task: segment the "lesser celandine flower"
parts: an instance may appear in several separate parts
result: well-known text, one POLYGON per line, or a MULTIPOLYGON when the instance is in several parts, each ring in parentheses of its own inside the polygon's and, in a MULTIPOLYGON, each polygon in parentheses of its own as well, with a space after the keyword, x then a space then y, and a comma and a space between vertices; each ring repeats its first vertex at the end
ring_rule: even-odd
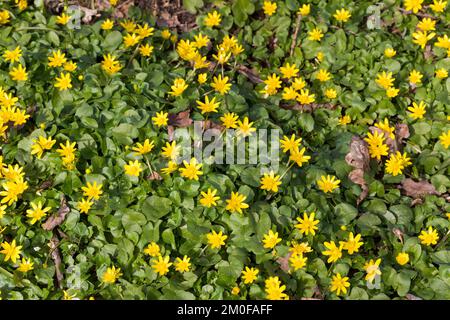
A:
POLYGON ((278 192, 278 186, 281 185, 280 176, 276 174, 272 171, 268 173, 264 173, 264 174, 260 181, 261 184, 260 189, 270 191, 274 192, 278 192))
POLYGON ((373 259, 370 259, 364 266, 364 268, 367 274, 366 275, 365 280, 369 281, 371 284, 377 275, 381 275, 381 271, 379 268, 380 262, 381 264, 381 259, 377 259, 375 262, 373 259))
POLYGON ((409 107, 408 108, 408 109, 411 113, 408 115, 415 120, 420 119, 422 119, 426 112, 426 106, 424 102, 422 101, 420 101, 418 105, 416 102, 413 102, 413 105, 409 107))
POLYGON ((321 221, 319 220, 315 220, 315 212, 311 212, 309 216, 305 211, 303 214, 303 218, 299 217, 297 217, 297 221, 300 222, 294 226, 298 229, 299 229, 300 233, 303 234, 308 235, 310 232, 313 236, 314 235, 316 234, 316 230, 318 230, 317 224, 321 221))
POLYGON ((299 9, 298 13, 303 16, 308 16, 310 13, 310 8, 311 10, 310 4, 303 4, 299 9))
POLYGON ((1 253, 5 255, 4 259, 4 263, 10 260, 14 263, 16 263, 16 261, 19 257, 21 252, 22 246, 17 246, 16 243, 15 239, 10 243, 9 244, 6 240, 2 244, 1 242, 1 247, 4 249, 0 251, 0 253, 1 253))
POLYGON ((229 129, 233 128, 237 128, 238 117, 239 116, 234 113, 225 113, 220 119, 225 127, 225 128, 229 129))
POLYGON ((20 47, 18 45, 15 49, 11 50, 5 50, 4 55, 3 53, 3 58, 8 62, 14 63, 15 62, 19 62, 19 60, 22 55, 22 51, 20 47))
POLYGON ((448 76, 448 71, 446 69, 442 68, 435 70, 435 74, 436 78, 441 79, 447 78, 448 76))
POLYGON ((89 198, 88 199, 88 200, 93 199, 98 200, 103 192, 102 189, 103 184, 98 185, 96 181, 95 180, 92 184, 89 182, 86 183, 88 184, 84 187, 82 187, 83 195, 89 198))
POLYGON ((384 54, 387 58, 391 58, 395 56, 396 54, 396 50, 395 50, 392 48, 386 48, 384 52, 384 54))
POLYGON ((207 192, 202 191, 201 194, 202 198, 200 200, 201 205, 202 205, 209 208, 217 205, 217 201, 221 198, 218 196, 216 196, 217 190, 218 189, 214 189, 208 188, 207 192))
POLYGON ((43 208, 42 205, 43 206, 41 201, 37 201, 39 202, 37 204, 32 202, 30 204, 32 208, 27 210, 27 215, 30 219, 29 223, 33 225, 34 224, 38 221, 40 221, 51 209, 52 208, 48 207, 43 208))
POLYGON ((280 67, 280 72, 282 73, 283 77, 289 79, 297 76, 299 71, 295 64, 292 64, 286 63, 284 66, 280 67))
POLYGON ((202 164, 197 162, 196 158, 191 158, 190 162, 184 161, 186 160, 183 161, 184 167, 179 169, 180 172, 182 177, 188 178, 190 180, 194 180, 198 181, 199 180, 199 176, 203 174, 202 170, 201 172, 200 170, 202 166, 202 164))
POLYGON ((422 31, 417 31, 412 34, 413 38, 413 43, 419 45, 423 50, 427 44, 427 42, 433 38, 436 34, 433 32, 429 33, 422 31))
POLYGON ((114 22, 108 18, 109 19, 107 19, 101 24, 101 28, 104 30, 111 30, 113 28, 114 24, 114 22))
POLYGON ((154 242, 150 242, 147 247, 143 250, 144 253, 151 256, 152 257, 156 257, 160 255, 161 249, 160 251, 160 246, 156 243, 154 242))
POLYGON ((115 266, 113 266, 108 268, 107 269, 102 276, 102 280, 104 283, 111 284, 115 283, 120 276, 122 276, 121 269, 119 268, 116 269, 115 266))
POLYGON ((264 12, 267 16, 271 16, 276 12, 277 6, 276 2, 268 1, 264 1, 263 6, 263 10, 264 12))
POLYGON ((180 78, 176 78, 178 79, 175 79, 173 84, 171 87, 172 92, 171 90, 169 93, 170 94, 173 96, 180 96, 188 87, 184 79, 180 78))
POLYGON ((243 137, 249 136, 250 135, 257 130, 252 126, 254 122, 249 122, 249 121, 248 117, 244 117, 243 121, 239 120, 237 122, 237 134, 242 136, 243 137))
POLYGON ((340 273, 335 274, 332 278, 330 289, 331 292, 336 292, 337 295, 344 294, 348 293, 347 292, 347 288, 350 287, 350 283, 348 282, 349 278, 347 277, 342 277, 340 273))
POLYGON ((34 269, 33 266, 34 264, 29 257, 28 259, 22 258, 22 261, 21 261, 17 270, 23 273, 26 273, 34 269))
POLYGON ((179 258, 180 257, 176 258, 175 263, 174 261, 175 270, 182 273, 184 272, 188 272, 190 270, 191 262, 190 264, 190 259, 188 256, 184 255, 183 259, 179 258))
POLYGON ((438 239, 439 241, 439 236, 436 229, 429 225, 428 230, 422 230, 421 233, 418 238, 419 238, 422 244, 429 246, 437 244, 438 239))
POLYGON ((404 0, 404 6, 406 10, 411 11, 414 13, 418 13, 418 11, 422 9, 422 3, 425 1, 423 0, 404 0))
POLYGON ((302 140, 301 136, 300 138, 299 136, 297 140, 295 134, 292 134, 290 138, 288 136, 284 136, 280 141, 282 147, 282 151, 285 153, 288 152, 292 152, 298 149, 302 140))
POLYGON ((168 113, 163 111, 156 113, 156 116, 152 117, 152 121, 155 125, 159 127, 166 126, 168 123, 168 113))
POLYGON ((130 159, 129 163, 124 165, 124 170, 126 175, 132 176, 139 177, 140 173, 141 171, 142 173, 142 169, 141 165, 138 160, 132 161, 130 159))
POLYGON ((57 16, 56 21, 57 24, 66 25, 69 21, 71 18, 72 17, 66 14, 67 13, 63 13, 59 16, 57 16))
POLYGON ((396 260, 399 265, 404 265, 408 263, 409 261, 409 257, 408 253, 402 252, 401 252, 396 256, 396 260))
POLYGON ((349 115, 345 115, 340 118, 339 119, 339 124, 342 125, 346 125, 350 123, 351 123, 351 117, 349 115))
POLYGON ((266 298, 269 300, 289 300, 289 296, 283 292, 286 290, 286 286, 281 284, 281 283, 278 277, 269 277, 269 278, 265 280, 265 286, 266 298))
POLYGON ((448 132, 444 132, 439 136, 440 142, 444 147, 446 149, 448 149, 450 145, 450 130, 446 131, 448 132))
POLYGON ((211 83, 211 87, 221 94, 225 94, 229 91, 231 87, 231 83, 227 82, 229 81, 229 77, 227 76, 223 77, 220 75, 216 76, 218 77, 213 77, 213 82, 211 83))
POLYGON ((56 77, 56 82, 54 85, 54 87, 59 89, 61 91, 66 90, 72 88, 71 80, 71 76, 70 73, 62 73, 61 72, 60 77, 56 77))
POLYGON ((28 80, 28 75, 26 71, 26 67, 22 66, 24 65, 19 64, 17 67, 13 67, 9 73, 9 76, 10 74, 12 80, 17 81, 24 81, 28 80))
POLYGON ((77 201, 77 207, 81 213, 83 213, 87 214, 91 208, 94 203, 91 200, 82 198, 78 203, 77 201))
POLYGON ((232 192, 231 195, 230 199, 225 200, 227 204, 225 209, 233 213, 236 212, 243 214, 242 209, 246 209, 250 206, 248 204, 244 202, 246 198, 246 196, 241 194, 238 192, 232 192))
POLYGON ((221 16, 217 11, 213 11, 213 12, 208 13, 207 17, 204 18, 204 24, 208 27, 214 27, 219 25, 221 21, 221 16))
POLYGON ((341 180, 337 180, 335 176, 332 176, 329 175, 325 176, 321 176, 321 179, 317 181, 317 184, 320 189, 326 193, 329 193, 339 187, 340 181, 341 180))
POLYGON ((421 80, 423 76, 420 72, 416 70, 412 70, 409 75, 409 82, 412 84, 416 84, 416 85, 421 83, 421 80))
POLYGON ((170 262, 169 261, 169 256, 164 257, 164 259, 160 254, 157 259, 155 259, 152 263, 152 267, 155 272, 161 276, 162 276, 166 275, 169 271, 169 267, 173 264, 170 262))
POLYGON ((340 244, 338 248, 338 245, 337 247, 334 241, 329 241, 331 242, 324 242, 324 246, 329 250, 322 251, 322 254, 326 256, 329 256, 327 262, 330 263, 331 263, 336 261, 342 257, 342 254, 343 244, 340 244))
POLYGON ((351 16, 350 11, 343 8, 342 9, 338 9, 333 16, 337 21, 347 22, 351 16))
POLYGON ((51 56, 48 57, 48 66, 51 67, 59 67, 66 63, 67 61, 67 60, 64 53, 63 53, 59 50, 55 51, 53 51, 51 56))
POLYGON ((289 263, 292 268, 296 271, 305 267, 306 266, 307 258, 308 257, 304 257, 302 254, 299 254, 295 255, 291 255, 289 259, 289 263))
POLYGON ((377 79, 374 81, 383 88, 386 89, 390 88, 392 86, 395 79, 392 76, 392 72, 387 72, 383 71, 382 73, 377 74, 377 79))
POLYGON ((316 28, 308 32, 308 39, 312 41, 320 41, 323 36, 324 36, 322 32, 319 28, 316 28))
POLYGON ((267 234, 265 234, 262 241, 264 245, 264 248, 269 249, 273 249, 282 239, 278 237, 278 232, 275 232, 275 233, 271 230, 269 230, 267 234))
POLYGON ((242 278, 244 282, 244 284, 250 284, 254 282, 257 278, 259 271, 257 268, 253 268, 245 267, 245 268, 242 272, 242 278))
POLYGON ((203 102, 198 100, 196 101, 197 103, 198 108, 201 110, 201 114, 213 112, 217 112, 217 108, 220 106, 220 102, 216 102, 216 97, 214 97, 211 99, 210 100, 207 94, 205 97, 205 101, 203 102))
POLYGON ((447 1, 439 0, 433 0, 433 4, 430 4, 429 6, 434 12, 439 13, 443 12, 444 11, 447 4, 447 1))
POLYGON ((162 148, 162 152, 161 153, 163 157, 173 160, 177 158, 179 154, 180 148, 181 147, 176 144, 176 141, 172 141, 172 143, 166 142, 166 143, 165 147, 162 148))
POLYGON ((223 245, 225 245, 225 241, 228 237, 225 235, 223 235, 222 231, 219 231, 219 233, 217 233, 213 230, 212 232, 207 234, 207 237, 208 243, 211 247, 212 249, 219 248, 223 245))

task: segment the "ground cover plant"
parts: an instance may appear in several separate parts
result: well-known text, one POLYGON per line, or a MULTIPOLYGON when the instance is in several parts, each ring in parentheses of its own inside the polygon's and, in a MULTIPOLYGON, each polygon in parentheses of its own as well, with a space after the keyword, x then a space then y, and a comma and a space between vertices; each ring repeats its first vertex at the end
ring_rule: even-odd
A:
POLYGON ((318 0, 148 1, 11 1, 0 1, 0 298, 9 299, 450 299, 450 193, 450 121, 450 10, 446 0, 334 1, 318 0), (193 138, 195 122, 201 130, 214 129, 224 138, 226 129, 233 129, 232 141, 251 150, 250 138, 263 129, 280 131, 276 140, 279 168, 271 171, 267 163, 221 163, 193 157, 179 161, 186 141, 174 134, 181 128, 193 138))

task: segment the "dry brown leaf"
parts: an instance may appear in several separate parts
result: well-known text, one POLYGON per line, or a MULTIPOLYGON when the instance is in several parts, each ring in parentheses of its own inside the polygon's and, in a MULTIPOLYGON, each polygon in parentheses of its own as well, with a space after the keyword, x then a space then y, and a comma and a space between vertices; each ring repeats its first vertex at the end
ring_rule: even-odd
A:
POLYGON ((367 183, 364 178, 364 173, 369 169, 370 157, 366 142, 358 136, 353 136, 350 144, 350 148, 349 152, 345 157, 346 162, 350 165, 355 168, 354 170, 349 173, 348 177, 352 182, 361 186, 362 190, 360 195, 357 200, 358 205, 367 197, 369 190, 367 183))
POLYGON ((402 180, 402 187, 405 192, 406 195, 415 199, 421 198, 425 196, 426 195, 440 195, 432 184, 424 180, 417 182, 409 178, 402 180))
POLYGON ((169 125, 171 125, 175 127, 181 127, 181 128, 190 126, 193 122, 193 121, 190 117, 190 110, 186 110, 186 111, 179 112, 178 114, 169 114, 169 125))
POLYGON ((403 239, 404 233, 400 230, 401 229, 395 228, 392 230, 395 236, 399 239, 401 243, 403 243, 403 239))
POLYGON ((397 144, 398 146, 402 145, 404 139, 410 138, 408 137, 410 136, 409 127, 408 128, 407 124, 396 124, 395 129, 395 135, 397 140, 397 144))
POLYGON ((415 296, 409 293, 407 294, 406 295, 406 299, 409 300, 423 300, 422 298, 415 296))
POLYGON ((56 235, 53 235, 52 239, 51 239, 49 244, 52 260, 54 261, 55 267, 56 277, 59 289, 60 288, 62 288, 62 282, 64 278, 62 273, 61 270, 61 264, 62 262, 60 254, 58 247, 59 245, 59 241, 56 235))
POLYGON ((150 180, 162 180, 162 178, 159 174, 158 172, 154 171, 149 175, 148 174, 147 179, 150 180))
POLYGON ((56 215, 54 214, 50 216, 47 220, 42 226, 44 230, 52 230, 56 227, 60 225, 64 222, 66 215, 70 212, 70 208, 68 206, 67 201, 64 195, 61 196, 60 206, 56 215))
POLYGON ((277 260, 278 264, 279 263, 281 270, 286 271, 284 272, 289 272, 290 268, 289 264, 289 260, 292 254, 292 252, 290 252, 284 257, 279 257, 277 260))
POLYGON ((301 104, 297 103, 293 105, 280 105, 280 107, 284 109, 300 111, 305 112, 311 112, 315 110, 316 109, 320 108, 331 109, 329 110, 335 109, 337 105, 333 105, 332 103, 326 103, 322 104, 318 103, 306 104, 301 104))
POLYGON ((262 81, 257 72, 243 65, 238 65, 237 70, 240 73, 247 77, 251 82, 255 84, 264 82, 262 81))

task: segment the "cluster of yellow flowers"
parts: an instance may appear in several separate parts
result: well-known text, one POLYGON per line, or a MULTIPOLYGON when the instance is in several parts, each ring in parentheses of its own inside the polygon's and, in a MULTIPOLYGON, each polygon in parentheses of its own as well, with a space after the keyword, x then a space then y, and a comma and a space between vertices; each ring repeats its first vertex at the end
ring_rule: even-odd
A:
POLYGON ((21 126, 25 124, 30 115, 26 114, 26 110, 22 110, 17 106, 18 98, 11 93, 7 93, 1 86, 0 89, 0 139, 7 139, 7 131, 9 127, 17 127, 21 126))

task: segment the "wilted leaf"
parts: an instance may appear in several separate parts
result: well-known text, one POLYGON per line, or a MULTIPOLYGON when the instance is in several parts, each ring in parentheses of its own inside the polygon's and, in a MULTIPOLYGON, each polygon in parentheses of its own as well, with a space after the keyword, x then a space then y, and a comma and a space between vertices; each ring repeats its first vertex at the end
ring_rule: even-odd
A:
POLYGON ((434 186, 430 183, 424 180, 417 182, 409 178, 402 180, 402 187, 405 192, 406 195, 415 199, 423 197, 426 195, 438 195, 441 194, 437 192, 434 186))
POLYGON ((50 216, 47 220, 42 226, 44 230, 52 230, 56 227, 60 225, 64 222, 66 215, 70 212, 70 208, 68 206, 67 201, 64 195, 61 196, 60 206, 57 213, 50 216))

